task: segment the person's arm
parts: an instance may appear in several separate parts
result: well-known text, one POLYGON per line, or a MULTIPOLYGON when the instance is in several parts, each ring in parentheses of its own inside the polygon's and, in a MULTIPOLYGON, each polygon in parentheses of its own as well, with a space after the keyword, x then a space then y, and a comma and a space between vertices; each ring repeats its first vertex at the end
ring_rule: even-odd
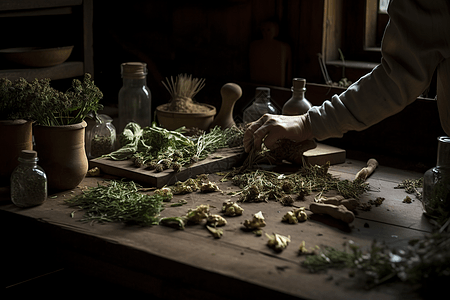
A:
POLYGON ((391 0, 389 8, 390 21, 386 29, 382 44, 382 63, 351 86, 342 94, 333 96, 330 101, 325 101, 322 105, 309 110, 308 115, 314 137, 320 140, 332 137, 340 137, 349 130, 363 130, 400 111, 415 100, 429 85, 436 67, 443 59, 439 47, 449 47, 438 43, 445 41, 445 36, 439 35, 443 30, 448 32, 448 21, 443 20, 449 16, 449 6, 447 2, 442 0, 431 1, 427 0, 391 0), (445 29, 440 28, 445 25, 445 29))

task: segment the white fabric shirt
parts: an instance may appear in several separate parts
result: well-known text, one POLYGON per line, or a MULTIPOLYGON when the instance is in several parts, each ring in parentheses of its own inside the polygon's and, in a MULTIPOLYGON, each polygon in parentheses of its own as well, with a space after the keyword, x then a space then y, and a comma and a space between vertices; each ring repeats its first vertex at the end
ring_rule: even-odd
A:
POLYGON ((390 20, 386 28, 382 44, 382 57, 381 64, 376 67, 369 73, 361 78, 341 94, 332 96, 331 101, 327 100, 320 106, 315 106, 308 111, 313 133, 316 139, 321 140, 333 137, 341 137, 346 132, 352 130, 363 130, 400 111, 413 102, 429 85, 435 70, 437 70, 437 100, 441 124, 446 134, 450 136, 450 0, 391 0, 388 10, 390 20))

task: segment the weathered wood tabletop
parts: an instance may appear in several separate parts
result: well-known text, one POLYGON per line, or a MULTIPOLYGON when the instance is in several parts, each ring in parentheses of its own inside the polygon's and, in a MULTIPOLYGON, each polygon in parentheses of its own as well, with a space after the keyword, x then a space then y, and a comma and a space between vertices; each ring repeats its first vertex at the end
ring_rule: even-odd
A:
MULTIPOLYGON (((81 192, 82 186, 94 186, 103 177, 87 177, 76 189, 51 195, 43 205, 22 210, 6 200, 0 203, 0 218, 27 225, 23 231, 10 225, 9 230, 17 230, 17 234, 22 240, 29 234, 39 234, 52 241, 55 254, 64 258, 66 264, 125 286, 148 292, 158 297, 172 299, 254 299, 274 297, 308 299, 374 299, 421 298, 410 285, 399 283, 387 283, 366 291, 356 278, 350 278, 345 270, 330 270, 324 273, 313 274, 300 265, 305 256, 298 256, 299 247, 303 240, 308 248, 316 246, 331 246, 342 250, 342 244, 351 240, 362 247, 368 247, 374 240, 386 242, 391 247, 404 247, 410 239, 422 236, 432 231, 432 227, 423 215, 420 201, 416 200, 409 204, 403 202, 407 195, 403 189, 394 189, 403 179, 418 179, 422 174, 388 168, 380 165, 368 180, 371 188, 361 199, 362 203, 380 197, 385 198, 383 204, 368 211, 357 211, 355 221, 348 225, 327 217, 313 216, 305 223, 289 224, 281 222, 282 216, 293 208, 274 201, 259 203, 240 203, 244 211, 242 216, 228 217, 223 236, 216 240, 203 224, 187 226, 184 230, 163 226, 141 227, 113 223, 109 224, 85 223, 79 221, 83 214, 68 206, 63 200, 81 192), (259 211, 263 213, 267 224, 261 237, 243 229, 243 222, 259 211), (290 245, 280 253, 275 252, 267 246, 267 238, 264 233, 276 233, 291 237, 290 245)), ((220 182, 221 176, 217 174, 209 174, 209 179, 217 183, 223 192, 205 193, 198 192, 176 196, 172 202, 184 199, 188 203, 178 207, 167 207, 160 215, 164 217, 184 215, 190 209, 202 204, 209 204, 213 213, 221 214, 222 203, 227 200, 237 201, 228 192, 240 190, 229 182, 220 182)), ((332 166, 329 172, 343 179, 353 179, 358 170, 365 166, 365 162, 348 160, 344 163, 332 166)), ((314 195, 309 195, 305 202, 297 201, 294 206, 308 208, 314 195)))

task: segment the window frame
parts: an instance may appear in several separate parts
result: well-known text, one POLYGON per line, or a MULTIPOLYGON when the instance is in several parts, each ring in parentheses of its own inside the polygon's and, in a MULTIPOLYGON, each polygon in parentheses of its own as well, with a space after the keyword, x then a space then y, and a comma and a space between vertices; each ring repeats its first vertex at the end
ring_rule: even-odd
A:
POLYGON ((345 59, 350 61, 354 65, 358 62, 364 62, 365 66, 379 63, 381 58, 381 41, 384 29, 389 19, 387 14, 379 11, 379 0, 324 0, 324 14, 322 55, 326 64, 341 65, 343 64, 340 58, 338 49, 341 49, 345 59))

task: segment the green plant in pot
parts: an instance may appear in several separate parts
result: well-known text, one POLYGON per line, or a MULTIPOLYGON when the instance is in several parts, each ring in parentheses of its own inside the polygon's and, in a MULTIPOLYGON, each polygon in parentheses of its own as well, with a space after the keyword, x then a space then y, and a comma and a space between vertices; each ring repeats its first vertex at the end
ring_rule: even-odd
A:
POLYGON ((85 74, 83 81, 74 78, 71 88, 64 93, 51 88, 49 79, 40 81, 30 105, 31 118, 36 122, 33 129, 37 151, 40 159, 40 165, 47 173, 49 189, 60 190, 66 190, 76 187, 84 178, 88 169, 88 161, 85 150, 85 128, 87 124, 84 120, 91 112, 95 113, 103 107, 99 102, 103 96, 102 92, 96 87, 89 74, 85 74))
POLYGON ((0 186, 9 186, 11 173, 18 164, 18 159, 19 155, 22 150, 32 150, 32 124, 29 112, 28 102, 34 93, 32 87, 27 81, 22 78, 14 81, 11 81, 6 78, 0 78, 0 167, 0 186))

